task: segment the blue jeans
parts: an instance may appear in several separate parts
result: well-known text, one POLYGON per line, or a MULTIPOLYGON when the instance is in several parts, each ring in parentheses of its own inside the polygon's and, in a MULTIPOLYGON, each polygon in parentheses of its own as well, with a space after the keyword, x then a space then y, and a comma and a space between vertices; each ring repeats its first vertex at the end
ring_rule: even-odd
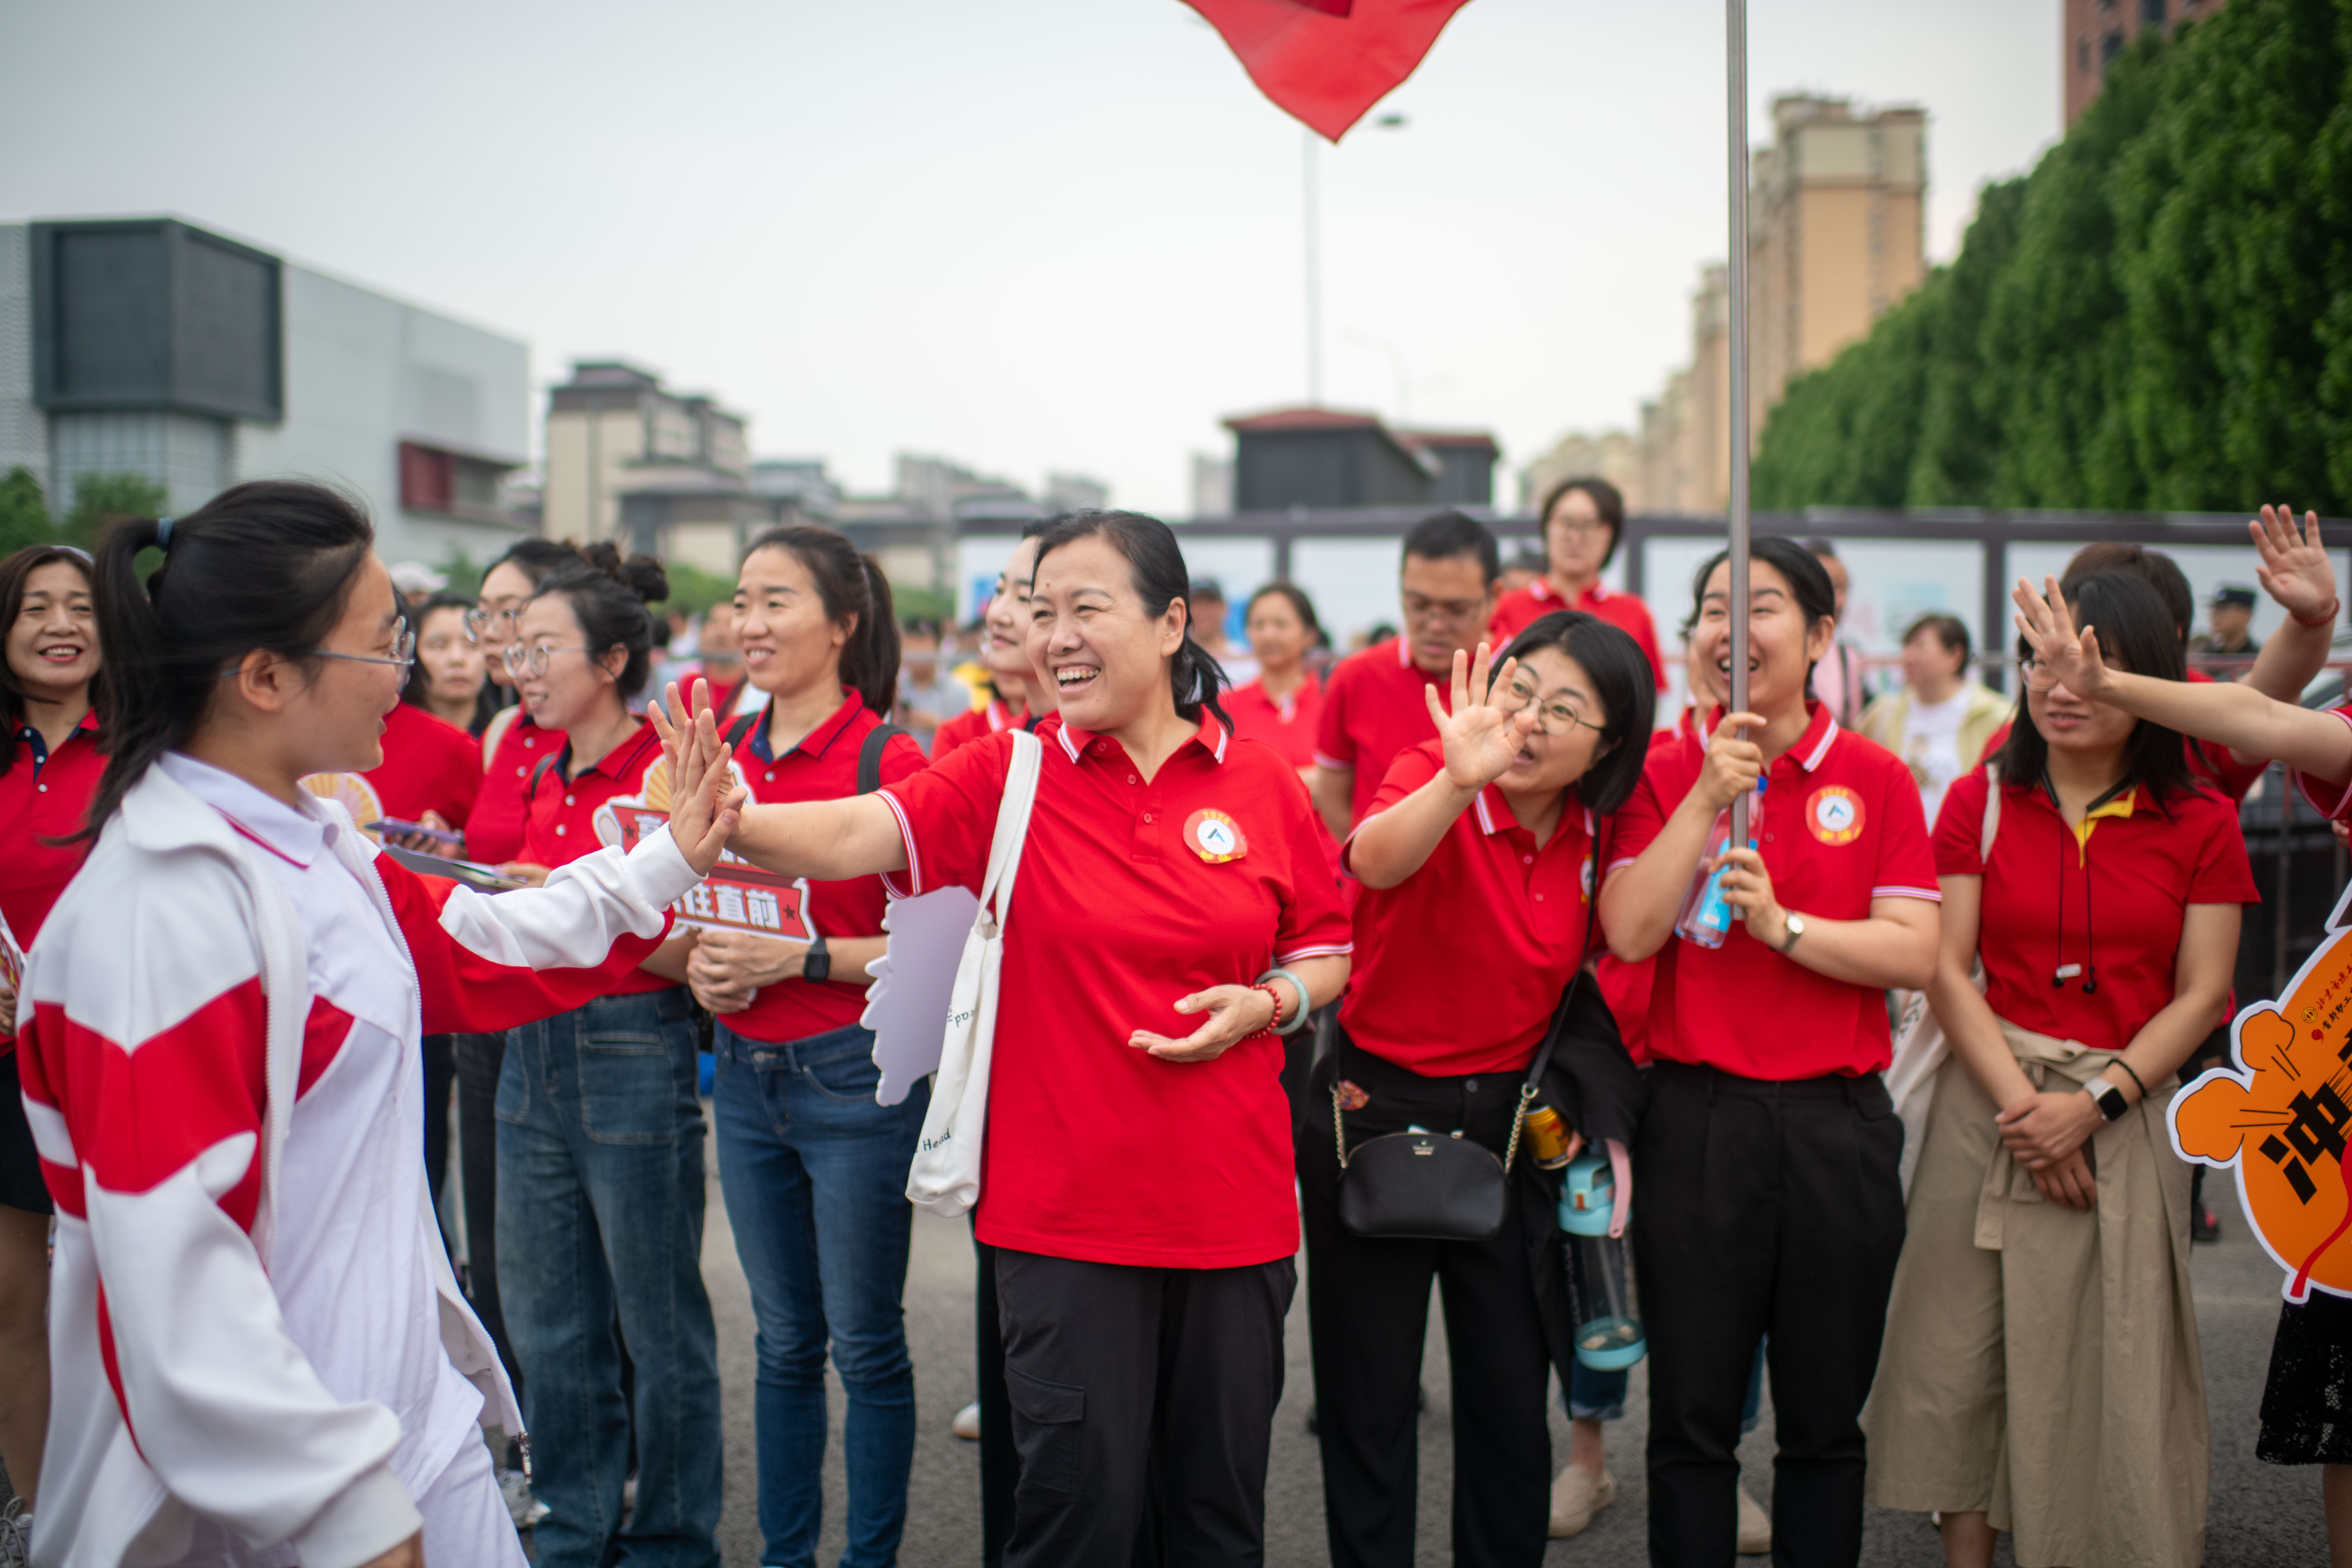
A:
POLYGON ((540 1568, 715 1568, 722 1483, 719 1395, 713 1315, 699 1271, 705 1206, 704 1125, 696 1095, 696 1037, 684 989, 607 997, 510 1033, 497 1092, 499 1284, 509 1331, 524 1373, 537 1496, 552 1510, 534 1531, 540 1568), (635 1507, 622 1530, 622 1499, 633 1421, 639 1465, 635 1507), (621 1342, 635 1365, 635 1411, 623 1397, 621 1342))
POLYGON ((823 1521, 821 1479, 827 1432, 827 1396, 824 1375, 828 1349, 845 1390, 847 1517, 843 1568, 884 1568, 894 1563, 904 1527, 916 1426, 914 1379, 901 1308, 912 1226, 905 1184, 930 1095, 925 1079, 898 1106, 877 1105, 873 1033, 856 1025, 780 1045, 740 1037, 721 1023, 717 1034, 716 1120, 721 1187, 757 1320, 755 1405, 760 1520, 766 1568, 811 1568, 823 1521))

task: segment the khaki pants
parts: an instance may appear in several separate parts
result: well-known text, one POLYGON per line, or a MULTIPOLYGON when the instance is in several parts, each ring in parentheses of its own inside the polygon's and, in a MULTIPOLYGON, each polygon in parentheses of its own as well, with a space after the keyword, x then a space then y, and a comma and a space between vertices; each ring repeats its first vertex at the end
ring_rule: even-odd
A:
MULTIPOLYGON (((2020 1568, 2192 1568, 2202 1560, 2208 1484, 2208 1416, 2188 1265, 2190 1169, 2172 1152, 2163 1116, 2178 1081, 2168 1081, 2118 1121, 2100 1127, 2087 1146, 2099 1201, 2089 1214, 2047 1201, 2000 1143, 1993 1103, 1955 1057, 1941 1068, 1908 1208, 1908 1237, 1895 1276, 1879 1373, 1864 1422, 1870 1441, 1869 1500, 1898 1510, 1986 1511, 1994 1528, 2011 1532, 2020 1568)), ((2012 1049, 2040 1087, 2087 1081, 2114 1057, 2003 1026, 2012 1049)))

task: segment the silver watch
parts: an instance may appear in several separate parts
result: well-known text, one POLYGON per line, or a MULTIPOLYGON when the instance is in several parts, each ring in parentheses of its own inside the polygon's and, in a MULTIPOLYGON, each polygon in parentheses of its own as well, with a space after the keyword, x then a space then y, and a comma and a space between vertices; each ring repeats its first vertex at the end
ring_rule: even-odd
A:
POLYGON ((1787 932, 1786 941, 1775 950, 1782 955, 1789 954, 1805 933, 1806 928, 1801 915, 1790 912, 1784 916, 1787 932))

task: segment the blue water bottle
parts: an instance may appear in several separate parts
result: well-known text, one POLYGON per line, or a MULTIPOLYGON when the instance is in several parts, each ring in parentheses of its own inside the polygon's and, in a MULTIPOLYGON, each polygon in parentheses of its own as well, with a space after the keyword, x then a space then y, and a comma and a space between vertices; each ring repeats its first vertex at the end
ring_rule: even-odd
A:
POLYGON ((1628 1241, 1608 1235, 1615 1202, 1613 1172, 1607 1155, 1586 1152, 1568 1166, 1558 1212, 1563 1240, 1576 1359, 1595 1371, 1621 1370, 1633 1365, 1646 1355, 1646 1340, 1640 1320, 1628 1241))
MULTIPOLYGON (((1719 948, 1724 944, 1733 921, 1740 917, 1722 896, 1723 867, 1706 870, 1706 864, 1723 853, 1731 839, 1731 813, 1727 807, 1720 812, 1709 833, 1706 849, 1687 891, 1675 928, 1676 937, 1705 948, 1719 948)), ((1758 847, 1766 780, 1759 779, 1749 801, 1748 847, 1758 847)))

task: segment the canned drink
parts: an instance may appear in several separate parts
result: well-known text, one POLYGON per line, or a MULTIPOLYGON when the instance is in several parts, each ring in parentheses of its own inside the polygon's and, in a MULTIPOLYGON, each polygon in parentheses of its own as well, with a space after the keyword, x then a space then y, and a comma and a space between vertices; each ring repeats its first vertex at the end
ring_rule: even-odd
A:
POLYGON ((1536 1164, 1542 1169, 1559 1169, 1570 1161, 1570 1132, 1558 1112, 1547 1106, 1536 1106, 1526 1114, 1524 1134, 1536 1164))

